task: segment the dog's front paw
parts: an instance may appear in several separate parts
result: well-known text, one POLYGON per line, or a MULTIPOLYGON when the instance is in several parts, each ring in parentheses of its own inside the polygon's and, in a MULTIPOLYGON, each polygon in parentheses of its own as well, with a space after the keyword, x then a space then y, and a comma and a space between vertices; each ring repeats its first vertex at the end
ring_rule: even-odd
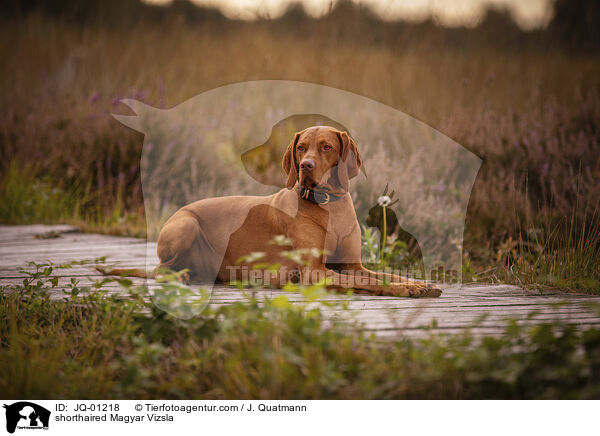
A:
POLYGON ((177 281, 178 281, 184 285, 188 286, 191 285, 191 281, 192 282, 190 274, 186 271, 182 271, 178 277, 177 276, 177 281))
POLYGON ((435 298, 440 297, 442 293, 441 289, 436 286, 432 284, 421 284, 417 285, 412 285, 409 291, 409 296, 415 298, 435 298))

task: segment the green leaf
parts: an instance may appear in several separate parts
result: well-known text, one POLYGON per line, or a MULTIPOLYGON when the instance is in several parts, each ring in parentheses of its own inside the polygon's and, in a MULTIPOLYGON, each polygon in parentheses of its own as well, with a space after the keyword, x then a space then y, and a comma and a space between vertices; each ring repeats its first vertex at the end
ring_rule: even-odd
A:
POLYGON ((271 300, 272 305, 277 308, 282 309, 291 307, 291 304, 287 296, 283 295, 280 295, 271 300))

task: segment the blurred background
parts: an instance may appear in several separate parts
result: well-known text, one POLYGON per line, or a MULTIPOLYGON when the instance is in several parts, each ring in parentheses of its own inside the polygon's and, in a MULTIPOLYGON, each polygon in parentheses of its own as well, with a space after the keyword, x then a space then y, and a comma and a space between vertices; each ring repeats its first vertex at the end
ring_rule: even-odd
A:
POLYGON ((131 97, 160 108, 169 108, 206 90, 234 82, 259 79, 282 79, 312 82, 346 90, 385 103, 432 126, 484 159, 469 204, 464 245, 464 278, 599 292, 600 286, 600 162, 598 158, 600 129, 600 2, 592 0, 501 0, 393 1, 389 0, 278 2, 271 0, 140 1, 136 0, 26 1, 8 0, 0 5, 0 51, 3 67, 0 73, 0 219, 1 223, 73 222, 85 230, 146 236, 139 168, 143 137, 114 120, 110 113, 132 113, 118 101, 131 97))

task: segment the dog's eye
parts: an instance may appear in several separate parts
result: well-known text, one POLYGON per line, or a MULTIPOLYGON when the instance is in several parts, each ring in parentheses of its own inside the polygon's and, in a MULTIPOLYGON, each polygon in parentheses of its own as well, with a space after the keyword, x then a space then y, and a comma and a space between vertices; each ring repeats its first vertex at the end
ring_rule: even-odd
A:
POLYGON ((297 148, 298 151, 304 151, 304 147, 302 145, 298 145, 297 148))
POLYGON ((323 150, 327 151, 332 149, 334 147, 330 146, 332 145, 326 144, 323 146, 323 150))

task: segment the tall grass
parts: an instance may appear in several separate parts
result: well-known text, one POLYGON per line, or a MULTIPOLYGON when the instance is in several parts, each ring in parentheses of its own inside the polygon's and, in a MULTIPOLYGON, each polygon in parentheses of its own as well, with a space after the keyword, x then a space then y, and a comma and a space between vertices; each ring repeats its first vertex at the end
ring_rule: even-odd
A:
MULTIPOLYGON (((95 222, 106 222, 97 228, 115 232, 137 232, 141 226, 122 225, 118 220, 138 220, 143 213, 139 166, 143 138, 110 118, 113 112, 129 113, 117 101, 128 96, 158 107, 169 107, 214 87, 234 82, 256 79, 284 79, 314 82, 351 91, 382 102, 419 118, 485 159, 470 199, 464 248, 470 263, 481 272, 495 266, 495 253, 514 242, 520 247, 536 246, 535 236, 542 239, 544 258, 556 273, 555 285, 578 274, 562 270, 561 257, 574 252, 583 260, 572 263, 573 268, 583 268, 582 276, 599 279, 592 254, 598 245, 598 214, 591 211, 600 195, 598 145, 600 134, 600 62, 597 56, 565 52, 553 49, 495 50, 476 45, 465 51, 424 34, 419 43, 399 36, 378 40, 341 37, 352 31, 348 23, 323 20, 311 24, 310 31, 288 31, 282 26, 241 23, 216 33, 210 25, 186 25, 176 20, 165 20, 159 27, 142 20, 129 27, 112 27, 92 22, 82 25, 33 13, 6 23, 0 30, 0 52, 5 66, 0 72, 0 102, 5 109, 0 115, 0 158, 3 180, 37 174, 36 180, 24 178, 27 190, 19 193, 14 183, 2 191, 1 222, 61 221, 72 215, 88 221, 90 214, 73 213, 78 201, 53 194, 50 209, 26 206, 33 192, 47 192, 42 184, 70 192, 72 186, 81 186, 94 210, 95 222), (17 167, 17 162, 34 162, 37 173, 30 172, 27 166, 17 167), (572 218, 570 227, 558 223, 567 216, 572 218)), ((369 176, 373 186, 386 186, 384 174, 373 170, 369 176)))
POLYGON ((81 194, 75 189, 70 193, 66 192, 49 178, 40 176, 38 168, 34 163, 24 163, 17 161, 12 161, 7 167, 5 172, 0 180, 0 197, 2 201, 0 205, 0 215, 5 223, 14 224, 26 224, 40 222, 46 223, 60 221, 77 214, 79 207, 79 201, 84 201, 81 194))
POLYGON ((541 228, 531 228, 517 240, 510 238, 498 247, 491 275, 499 281, 507 281, 540 289, 549 288, 556 288, 600 294, 600 223, 598 216, 600 203, 596 202, 590 210, 590 204, 583 205, 584 215, 580 219, 575 211, 563 219, 545 223, 541 228))
POLYGON ((2 223, 13 224, 55 223, 59 222, 72 224, 84 231, 123 235, 124 234, 141 237, 146 237, 145 220, 141 209, 128 211, 123 208, 120 192, 109 211, 101 207, 97 200, 97 192, 91 192, 89 177, 87 182, 81 179, 69 183, 54 176, 43 175, 40 169, 41 165, 30 162, 26 163, 16 160, 7 165, 6 170, 0 179, 0 215, 2 223))

